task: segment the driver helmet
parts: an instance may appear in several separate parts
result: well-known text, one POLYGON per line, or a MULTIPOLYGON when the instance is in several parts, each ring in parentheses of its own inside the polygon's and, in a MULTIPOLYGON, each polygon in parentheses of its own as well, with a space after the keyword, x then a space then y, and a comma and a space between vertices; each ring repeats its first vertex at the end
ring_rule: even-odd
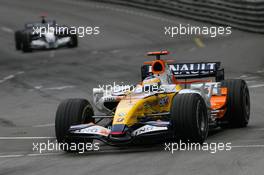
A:
POLYGON ((161 82, 160 78, 156 77, 152 75, 153 76, 150 76, 144 79, 142 83, 143 89, 143 91, 152 92, 156 90, 156 91, 160 88, 161 82))

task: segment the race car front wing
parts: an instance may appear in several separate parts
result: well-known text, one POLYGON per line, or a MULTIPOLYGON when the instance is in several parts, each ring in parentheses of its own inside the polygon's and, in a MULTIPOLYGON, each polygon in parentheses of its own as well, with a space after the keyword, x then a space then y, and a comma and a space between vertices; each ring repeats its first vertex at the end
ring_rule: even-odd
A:
POLYGON ((149 121, 144 123, 140 123, 140 126, 139 126, 132 130, 133 126, 126 132, 121 135, 116 136, 111 129, 112 128, 107 128, 93 123, 76 125, 71 126, 69 130, 69 137, 74 138, 95 139, 99 140, 105 143, 110 145, 114 145, 125 144, 130 143, 139 138, 146 137, 160 137, 163 135, 169 135, 171 131, 170 130, 170 122, 162 121, 149 121))

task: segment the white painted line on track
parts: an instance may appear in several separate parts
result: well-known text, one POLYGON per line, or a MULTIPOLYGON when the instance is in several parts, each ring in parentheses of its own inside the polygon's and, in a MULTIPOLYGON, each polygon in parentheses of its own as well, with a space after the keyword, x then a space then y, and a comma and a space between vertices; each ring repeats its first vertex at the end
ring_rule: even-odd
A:
POLYGON ((74 88, 76 86, 70 85, 65 86, 54 87, 46 88, 43 89, 47 90, 61 90, 70 88, 74 88))
POLYGON ((42 88, 44 86, 38 85, 40 86, 34 86, 34 88, 38 90, 42 88))
POLYGON ((5 77, 1 80, 0 79, 0 83, 4 83, 6 81, 11 79, 15 77, 14 75, 9 75, 5 77))
POLYGON ((233 148, 264 148, 264 145, 232 145, 234 146, 230 146, 233 148))
POLYGON ((25 155, 0 155, 0 158, 10 158, 23 157, 25 155))
POLYGON ((3 26, 2 25, 1 30, 8 33, 13 33, 15 32, 11 29, 7 27, 3 26))
POLYGON ((250 88, 257 88, 264 87, 264 84, 256 84, 258 85, 252 85, 248 87, 250 88))
POLYGON ((244 77, 245 80, 257 79, 261 77, 253 76, 251 77, 244 77))
POLYGON ((254 83, 258 81, 255 80, 246 80, 247 83, 254 83))
POLYGON ((264 128, 255 128, 257 129, 253 129, 251 130, 258 131, 263 131, 264 129, 264 128))
POLYGON ((238 78, 247 78, 249 76, 247 75, 242 75, 238 78))
POLYGON ((69 85, 63 86, 53 87, 45 88, 41 85, 37 86, 34 86, 34 89, 39 90, 62 90, 71 88, 75 88, 75 86, 73 85, 69 85))
POLYGON ((43 156, 56 155, 60 155, 64 153, 38 153, 34 154, 28 154, 24 156, 31 156, 29 157, 38 156, 43 156))
POLYGON ((0 140, 26 140, 41 139, 54 139, 57 137, 0 137, 0 140))
MULTIPOLYGON (((30 157, 45 156, 61 155, 65 154, 62 152, 57 152, 55 153, 38 153, 22 154, 12 154, 14 155, 10 154, 4 155, 4 153, 0 153, 0 158, 13 158, 26 157, 30 157)), ((233 150, 234 147, 235 149, 238 148, 264 148, 264 145, 235 145, 231 146, 233 150)))
POLYGON ((20 71, 14 74, 9 75, 0 80, 0 84, 3 83, 8 80, 15 78, 16 75, 19 75, 25 73, 22 71, 20 71))
POLYGON ((35 125, 31 127, 38 127, 36 128, 41 127, 48 127, 55 126, 55 123, 48 123, 50 124, 45 124, 35 125))
POLYGON ((7 155, 3 155, 5 154, 0 155, 0 158, 12 158, 27 157, 32 157, 41 156, 45 156, 60 155, 64 153, 62 152, 60 153, 36 153, 24 154, 20 154, 14 155, 16 154, 12 155, 13 154, 7 155))

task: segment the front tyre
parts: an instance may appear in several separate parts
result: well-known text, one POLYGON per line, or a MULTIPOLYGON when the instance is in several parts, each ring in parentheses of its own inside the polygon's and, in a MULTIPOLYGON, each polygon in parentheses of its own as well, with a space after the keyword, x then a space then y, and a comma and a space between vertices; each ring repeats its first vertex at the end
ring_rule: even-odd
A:
POLYGON ((78 46, 78 36, 76 34, 72 34, 71 36, 70 34, 70 40, 68 44, 69 49, 70 48, 74 48, 78 46))
POLYGON ((174 134, 174 136, 180 139, 180 140, 193 142, 198 143, 202 143, 206 140, 208 133, 208 121, 207 108, 205 103, 202 97, 198 94, 193 93, 189 93, 187 94, 176 94, 173 99, 171 109, 171 117, 172 127, 174 134))
POLYGON ((31 37, 30 33, 25 32, 25 34, 24 32, 21 39, 23 39, 21 41, 22 45, 21 50, 22 48, 22 51, 26 53, 27 52, 32 52, 31 43, 31 37))
MULTIPOLYGON (((95 114, 91 105, 87 100, 83 99, 66 99, 60 103, 57 109, 55 123, 55 130, 56 136, 58 143, 66 144, 70 145, 73 142, 77 144, 81 141, 73 138, 68 137, 68 131, 71 125, 76 125, 84 123, 94 122, 94 119, 91 117, 95 114)), ((66 146, 65 146, 60 148, 64 150, 65 151, 70 152, 73 150, 71 150, 66 146)), ((89 140, 85 140, 86 143, 89 142, 91 143, 92 141, 90 138, 89 140)))
POLYGON ((15 44, 16 50, 21 50, 22 46, 21 48, 22 44, 22 40, 21 42, 22 38, 22 34, 21 31, 16 31, 15 34, 15 44))

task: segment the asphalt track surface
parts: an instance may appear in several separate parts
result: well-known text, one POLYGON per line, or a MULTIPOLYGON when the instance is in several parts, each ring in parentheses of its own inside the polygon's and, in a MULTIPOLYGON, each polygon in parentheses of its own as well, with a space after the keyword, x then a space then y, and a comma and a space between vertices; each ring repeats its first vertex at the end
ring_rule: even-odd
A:
POLYGON ((198 36, 184 36, 173 38, 164 35, 164 26, 181 24, 204 25, 210 25, 194 21, 162 14, 128 7, 86 1, 58 0, 47 1, 35 0, 1 0, 0 5, 0 146, 0 174, 10 175, 17 174, 35 175, 40 174, 134 174, 194 174, 198 175, 215 174, 263 174, 264 156, 264 111, 263 107, 264 91, 264 68, 263 35, 249 33, 233 30, 232 35, 214 38, 198 36), (244 78, 249 84, 252 105, 250 123, 247 128, 239 129, 220 130, 212 134, 206 142, 232 142, 232 151, 220 151, 214 154, 207 151, 177 151, 172 154, 164 150, 164 145, 157 145, 148 147, 126 148, 114 148, 103 145, 100 151, 82 154, 67 154, 60 151, 45 152, 45 155, 32 150, 32 142, 46 142, 48 138, 43 139, 39 137, 54 137, 54 117, 57 106, 62 99, 73 97, 83 97, 91 100, 92 88, 100 85, 116 82, 134 83, 140 80, 140 66, 142 62, 150 59, 145 56, 146 51, 166 49, 173 53, 167 58, 183 61, 221 61, 226 70, 226 78, 244 78), (43 12, 47 12, 50 17, 56 19, 59 23, 78 26, 99 26, 101 33, 97 36, 88 36, 79 39, 79 47, 75 49, 65 49, 35 52, 26 54, 14 50, 13 34, 16 29, 21 29, 25 22, 38 20, 38 15, 43 12))

